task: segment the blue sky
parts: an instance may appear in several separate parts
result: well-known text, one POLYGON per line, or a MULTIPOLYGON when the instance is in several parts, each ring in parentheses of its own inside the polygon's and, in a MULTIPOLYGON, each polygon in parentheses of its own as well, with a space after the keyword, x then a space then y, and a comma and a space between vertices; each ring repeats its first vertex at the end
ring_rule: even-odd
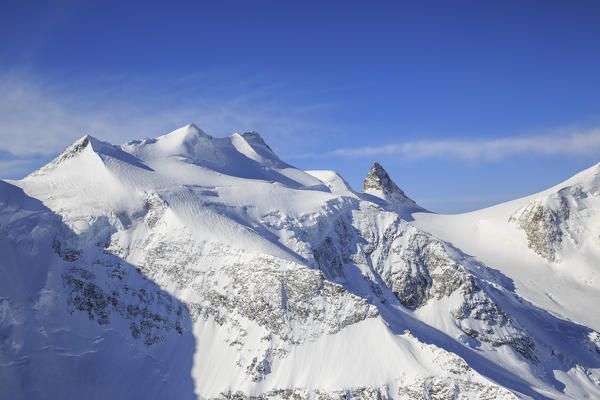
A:
POLYGON ((409 2, 188 2, 42 2, 21 1, 0 3, 0 177, 19 178, 42 165, 85 132, 117 144, 136 138, 157 136, 192 122, 214 136, 225 136, 237 131, 258 130, 281 158, 303 169, 336 169, 358 190, 372 162, 378 160, 405 192, 426 207, 438 212, 461 212, 487 206, 547 188, 600 161, 600 2, 563 1, 409 2))

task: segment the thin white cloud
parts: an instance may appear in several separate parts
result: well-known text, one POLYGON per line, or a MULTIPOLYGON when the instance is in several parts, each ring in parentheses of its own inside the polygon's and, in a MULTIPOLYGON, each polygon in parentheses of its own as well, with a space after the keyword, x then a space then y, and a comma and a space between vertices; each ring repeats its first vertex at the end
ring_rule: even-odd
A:
POLYGON ((43 163, 49 161, 45 159, 41 160, 35 156, 16 159, 6 160, 0 160, 0 170, 2 173, 2 179, 18 179, 22 178, 29 173, 38 168, 43 163))
MULTIPOLYGON (((249 90, 226 89, 203 93, 191 88, 209 86, 198 80, 211 78, 202 76, 176 82, 169 93, 153 93, 144 88, 151 85, 142 79, 113 78, 102 92, 86 89, 74 90, 72 85, 48 84, 25 74, 5 73, 0 78, 0 167, 2 177, 23 175, 40 166, 41 161, 59 152, 79 137, 87 133, 113 143, 123 143, 133 139, 156 136, 192 122, 211 134, 218 136, 228 135, 236 131, 257 130, 264 134, 269 144, 282 154, 289 153, 295 149, 306 149, 308 143, 316 148, 322 146, 325 135, 321 132, 338 133, 342 128, 316 120, 313 113, 331 106, 327 104, 290 105, 279 102, 282 87, 260 87, 249 90), (228 98, 216 98, 213 92, 232 92, 241 94, 228 98), (154 99, 140 102, 146 96, 154 99), (3 152, 16 157, 2 156, 3 152)), ((469 140, 455 139, 408 141, 379 146, 345 147, 322 153, 308 153, 285 156, 286 159, 330 158, 334 157, 353 158, 392 155, 415 160, 437 158, 450 158, 470 161, 487 160, 502 160, 515 155, 591 155, 600 153, 600 127, 591 129, 551 131, 543 135, 531 135, 498 139, 469 140)))
POLYGON ((104 92, 73 89, 73 85, 52 85, 19 73, 8 73, 0 76, 0 150, 21 157, 38 154, 51 154, 59 152, 79 137, 89 134, 113 143, 123 143, 133 139, 158 136, 189 123, 194 123, 207 132, 216 136, 229 135, 237 131, 254 130, 271 132, 272 138, 284 144, 290 140, 296 140, 299 133, 314 133, 319 129, 317 124, 309 122, 308 113, 323 108, 324 104, 294 106, 286 105, 272 99, 278 96, 267 92, 279 89, 265 88, 245 91, 239 95, 226 98, 175 90, 170 93, 149 93, 147 82, 116 80, 107 86, 104 92))
POLYGON ((600 128, 594 128, 582 131, 568 132, 564 130, 550 132, 544 135, 536 135, 496 139, 474 140, 449 139, 437 140, 410 141, 379 146, 350 147, 336 149, 326 153, 309 153, 292 156, 294 158, 313 158, 346 157, 353 158, 395 155, 414 160, 433 158, 451 158, 472 161, 486 160, 497 161, 518 155, 556 155, 560 154, 577 155, 590 155, 600 153, 600 128))

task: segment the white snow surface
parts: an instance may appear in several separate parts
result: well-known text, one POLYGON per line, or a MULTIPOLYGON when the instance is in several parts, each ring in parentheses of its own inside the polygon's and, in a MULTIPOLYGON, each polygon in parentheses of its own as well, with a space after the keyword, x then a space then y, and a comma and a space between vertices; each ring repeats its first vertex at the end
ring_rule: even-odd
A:
POLYGON ((451 215, 428 213, 413 213, 415 225, 450 243, 501 272, 511 279, 519 294, 536 305, 566 319, 600 330, 600 313, 597 308, 600 303, 600 215, 600 164, 597 164, 562 183, 536 194, 470 213, 451 215), (570 211, 570 216, 558 224, 557 228, 564 232, 563 239, 554 261, 550 261, 529 248, 527 236, 515 220, 530 205, 539 205, 556 210, 559 206, 559 199, 564 199, 570 211))
POLYGON ((335 171, 301 171, 280 160, 255 131, 215 139, 191 124, 158 138, 137 140, 118 147, 85 135, 47 165, 20 181, 0 181, 0 395, 10 399, 141 398, 258 398, 527 399, 600 399, 600 320, 594 306, 599 303, 598 260, 598 166, 540 194, 470 214, 449 216, 426 213, 411 201, 405 204, 378 196, 375 188, 365 195, 354 191, 335 171), (541 224, 556 241, 541 248, 556 259, 550 262, 530 249, 524 227, 531 218, 537 225, 539 218, 525 207, 536 200, 547 207, 551 224, 541 224))

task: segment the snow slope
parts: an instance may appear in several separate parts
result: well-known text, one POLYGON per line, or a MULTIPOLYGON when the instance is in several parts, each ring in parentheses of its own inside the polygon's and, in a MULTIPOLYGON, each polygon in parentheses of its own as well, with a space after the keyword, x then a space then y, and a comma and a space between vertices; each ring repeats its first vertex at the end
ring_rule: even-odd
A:
POLYGON ((600 200, 600 163, 562 183, 540 193, 474 212, 456 215, 442 215, 430 213, 415 213, 415 225, 451 243, 512 279, 518 293, 538 306, 548 310, 561 317, 600 330, 600 313, 596 310, 600 300, 600 200))
MULTIPOLYGON (((562 319, 513 284, 514 278, 490 260, 465 254, 459 245, 444 242, 420 227, 427 222, 435 232, 437 215, 426 212, 402 192, 378 163, 368 173, 363 193, 357 193, 334 171, 301 171, 281 161, 255 131, 216 139, 191 124, 158 138, 137 140, 118 147, 86 135, 47 165, 20 181, 0 182, 0 246, 4 256, 0 266, 0 386, 9 398, 252 398, 434 398, 438 399, 591 398, 600 397, 600 337, 593 329, 562 319)), ((541 224, 548 237, 563 240, 550 246, 563 263, 569 253, 566 238, 580 233, 573 221, 566 225, 541 224), (565 231, 560 235, 548 228, 556 226, 565 231)), ((508 229, 532 231, 528 220, 540 221, 536 213, 512 211, 508 229)))

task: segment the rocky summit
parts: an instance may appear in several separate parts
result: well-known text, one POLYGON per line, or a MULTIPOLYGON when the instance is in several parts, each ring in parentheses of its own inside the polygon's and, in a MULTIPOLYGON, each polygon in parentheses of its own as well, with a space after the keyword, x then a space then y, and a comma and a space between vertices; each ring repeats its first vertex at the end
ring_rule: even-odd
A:
POLYGON ((374 163, 359 194, 335 171, 302 171, 281 160, 255 131, 217 139, 190 124, 166 135, 114 145, 86 135, 48 164, 20 181, 0 181, 0 397, 9 399, 150 398, 202 399, 600 399, 600 316, 595 308, 600 301, 598 220, 600 213, 600 166, 595 166, 541 193, 468 214, 442 215, 428 212, 404 194, 379 163, 374 163))
POLYGON ((370 189, 380 190, 386 193, 390 194, 399 192, 404 194, 392 180, 382 166, 376 161, 372 166, 365 179, 364 184, 362 191, 364 193, 370 189))
POLYGON ((421 211, 426 211, 420 207, 402 191, 390 177, 383 167, 376 161, 372 166, 365 179, 362 191, 361 193, 371 195, 383 199, 388 204, 396 207, 396 211, 402 213, 408 211, 412 212, 421 211))

